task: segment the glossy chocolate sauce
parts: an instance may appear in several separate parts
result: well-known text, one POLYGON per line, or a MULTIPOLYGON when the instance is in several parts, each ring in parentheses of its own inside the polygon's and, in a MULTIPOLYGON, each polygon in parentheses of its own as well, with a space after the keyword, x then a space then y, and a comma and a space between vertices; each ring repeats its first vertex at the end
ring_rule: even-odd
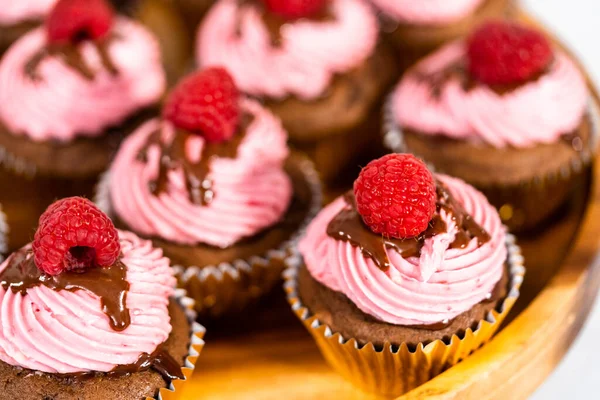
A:
POLYGON ((452 216, 458 229, 455 239, 449 248, 465 248, 473 238, 477 238, 480 246, 487 242, 491 239, 488 233, 467 214, 459 203, 453 198, 444 185, 438 182, 437 187, 437 196, 436 211, 426 230, 417 237, 404 239, 388 238, 372 232, 364 223, 356 208, 353 192, 346 193, 345 199, 349 206, 338 213, 330 222, 327 228, 327 235, 335 239, 346 241, 361 249, 362 253, 373 260, 379 268, 385 271, 389 268, 390 262, 385 249, 395 249, 403 258, 415 257, 419 256, 425 240, 438 234, 446 232, 446 224, 440 216, 440 210, 443 209, 452 216))
POLYGON ((463 59, 459 59, 439 71, 428 74, 418 71, 417 72, 418 79, 427 82, 431 88, 433 97, 438 98, 441 96, 444 85, 449 81, 456 78, 463 88, 467 92, 477 87, 482 85, 486 86, 496 93, 502 95, 510 93, 524 85, 538 80, 543 76, 549 73, 554 62, 550 62, 548 66, 533 76, 526 80, 521 82, 506 84, 497 84, 491 85, 482 83, 472 76, 468 69, 467 62, 463 59))
MULTIPOLYGON (((39 66, 46 57, 57 56, 62 58, 64 62, 76 71, 87 80, 91 81, 96 77, 94 73, 86 63, 79 49, 77 44, 68 44, 64 45, 49 45, 40 49, 32 57, 25 65, 24 70, 26 75, 33 81, 39 81, 43 79, 38 73, 39 66)), ((101 41, 90 41, 96 48, 100 57, 103 67, 113 76, 118 74, 118 69, 110 57, 109 51, 109 47, 116 36, 113 35, 106 39, 101 41)))
POLYGON ((28 289, 43 285, 55 291, 66 290, 72 292, 83 290, 96 295, 100 298, 103 311, 108 318, 112 329, 116 331, 124 331, 130 324, 130 314, 126 304, 126 300, 129 284, 126 278, 127 268, 121 261, 117 261, 114 265, 103 268, 88 268, 83 270, 67 271, 55 276, 45 274, 36 266, 33 255, 30 250, 22 249, 12 255, 8 261, 8 266, 0 275, 0 284, 4 290, 8 290, 25 295, 28 289))
POLYGON ((205 141, 199 163, 191 163, 186 154, 186 142, 194 133, 183 131, 177 131, 172 142, 168 145, 163 143, 160 130, 152 134, 138 155, 138 161, 147 162, 147 153, 150 147, 157 144, 161 149, 160 165, 158 178, 150 183, 150 190, 155 196, 168 191, 168 173, 174 169, 182 168, 184 173, 190 200, 193 204, 202 205, 209 205, 215 196, 211 180, 207 178, 210 172, 211 163, 214 158, 235 158, 239 147, 246 134, 246 130, 253 120, 253 116, 245 113, 241 118, 238 130, 232 139, 224 142, 216 143, 205 141))
MULTIPOLYGON (((250 5, 259 8, 261 12, 261 18, 269 34, 271 41, 271 45, 274 47, 281 47, 283 44, 283 38, 281 32, 282 27, 290 21, 280 16, 265 9, 264 5, 261 1, 253 0, 238 0, 238 7, 241 8, 246 5, 250 5)), ((326 22, 335 21, 336 18, 329 4, 317 13, 317 14, 305 19, 318 22, 326 22)), ((235 31, 237 36, 241 36, 241 20, 240 15, 238 12, 236 27, 235 31)))

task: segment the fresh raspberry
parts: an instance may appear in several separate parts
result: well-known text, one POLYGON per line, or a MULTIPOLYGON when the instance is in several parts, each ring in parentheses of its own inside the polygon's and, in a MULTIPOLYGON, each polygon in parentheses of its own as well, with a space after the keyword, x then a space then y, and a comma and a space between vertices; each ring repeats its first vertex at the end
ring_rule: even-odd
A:
POLYGON ((432 175, 423 162, 410 154, 389 154, 381 158, 370 162, 360 173, 354 184, 354 192, 358 211, 366 225, 374 232, 389 237, 402 239, 414 237, 425 231, 436 209, 436 186, 432 175))
POLYGON ((553 51, 549 42, 543 34, 530 28, 507 22, 491 22, 482 26, 474 32, 468 40, 467 45, 469 68, 472 75, 481 82, 491 85, 498 84, 514 84, 524 82, 542 72, 549 65, 553 58, 553 51))
POLYGON ((307 18, 319 13, 325 6, 328 0, 263 0, 269 11, 282 17, 289 20, 303 18, 307 18))
POLYGON ((163 117, 172 122, 176 127, 200 134, 209 142, 220 142, 228 140, 235 134, 239 119, 239 92, 232 77, 223 67, 213 67, 193 74, 182 80, 170 93, 163 110, 163 117))
POLYGON ((106 267, 114 264, 120 254, 120 246, 118 234, 111 220, 89 200, 79 197, 73 197, 60 200, 49 206, 39 219, 39 226, 35 234, 32 246, 35 262, 38 268, 49 275, 57 275, 65 271, 93 267, 106 267))
POLYGON ((112 28, 114 17, 114 11, 110 5, 104 0, 59 0, 50 13, 46 21, 46 27, 48 42, 52 44, 72 44, 84 40, 99 40, 105 38, 112 28))

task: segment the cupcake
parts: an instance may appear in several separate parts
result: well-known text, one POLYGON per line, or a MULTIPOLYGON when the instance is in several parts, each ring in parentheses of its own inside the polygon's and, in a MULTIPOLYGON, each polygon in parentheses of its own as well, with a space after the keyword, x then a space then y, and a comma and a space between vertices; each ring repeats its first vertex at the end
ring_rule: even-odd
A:
POLYGON ((440 174, 432 175, 423 162, 408 154, 391 154, 370 163, 361 171, 352 191, 328 205, 309 226, 298 247, 298 257, 286 272, 288 298, 295 312, 313 336, 327 361, 339 372, 364 390, 388 396, 397 396, 421 384, 467 356, 493 335, 516 300, 524 271, 519 250, 501 223, 498 214, 481 193, 461 180, 440 174))
POLYGON ((402 0, 370 0, 381 13, 383 29, 399 50, 398 54, 401 58, 404 66, 408 66, 430 52, 444 44, 468 35, 476 26, 491 18, 510 17, 516 14, 515 0, 430 0, 424 1, 402 0))
POLYGON ((102 0, 89 1, 83 10, 69 0, 60 0, 47 19, 45 26, 31 31, 16 42, 6 53, 0 62, 0 183, 13 190, 3 192, 0 198, 13 229, 8 240, 12 251, 29 242, 39 216, 54 199, 80 194, 91 195, 98 175, 108 167, 110 159, 120 140, 156 111, 165 89, 165 76, 161 65, 160 52, 154 37, 138 23, 128 19, 114 16, 111 8, 102 0))
POLYGON ((100 186, 96 201, 116 219, 118 226, 152 239, 178 267, 180 283, 196 301, 197 309, 203 316, 218 316, 226 312, 238 311, 273 287, 279 280, 288 248, 320 203, 318 183, 310 162, 296 154, 290 154, 286 144, 287 136, 279 120, 254 100, 241 97, 230 75, 223 68, 210 68, 186 77, 170 94, 163 111, 163 118, 150 120, 142 126, 123 143, 106 178, 100 186))
POLYGON ((99 399, 140 400, 159 397, 180 386, 191 373, 202 344, 203 327, 194 322, 194 312, 189 309, 190 300, 174 290, 176 281, 168 259, 148 242, 129 232, 117 231, 111 221, 90 200, 74 197, 60 200, 49 207, 42 215, 33 241, 14 253, 0 265, 0 321, 0 378, 3 383, 3 397, 24 400, 55 399, 99 399))
POLYGON ((388 108, 387 144, 394 151, 413 153, 435 166, 437 170, 458 177, 479 188, 498 209, 503 220, 514 230, 525 230, 536 226, 564 204, 579 174, 583 174, 585 165, 589 163, 596 147, 596 109, 590 106, 590 96, 584 76, 565 52, 551 44, 541 33, 519 25, 506 23, 489 23, 474 32, 467 40, 452 43, 424 60, 406 73, 392 95, 388 108))
POLYGON ((205 18, 198 32, 196 48, 197 63, 201 66, 220 65, 227 67, 241 90, 263 101, 266 106, 282 120, 293 144, 311 156, 323 178, 329 180, 338 179, 340 171, 364 152, 379 143, 376 130, 380 125, 380 105, 383 93, 394 78, 395 66, 389 51, 378 40, 378 22, 372 10, 363 0, 323 0, 307 2, 292 2, 276 0, 252 1, 221 0, 216 3, 205 18))
POLYGON ((28 31, 40 25, 44 18, 57 0, 13 0, 5 2, 0 10, 0 55, 6 51, 12 43, 28 31))

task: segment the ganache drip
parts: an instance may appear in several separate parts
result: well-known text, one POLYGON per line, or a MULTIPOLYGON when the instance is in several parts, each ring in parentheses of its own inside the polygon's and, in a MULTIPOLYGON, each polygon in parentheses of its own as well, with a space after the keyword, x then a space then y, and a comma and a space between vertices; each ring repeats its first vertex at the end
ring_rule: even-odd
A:
POLYGON ((246 132, 254 117, 249 114, 244 114, 241 119, 238 130, 232 139, 224 142, 216 143, 205 141, 200 159, 197 163, 190 162, 186 154, 186 144, 188 139, 197 134, 180 130, 175 133, 172 143, 167 144, 163 143, 160 129, 152 134, 145 145, 140 151, 137 158, 140 162, 148 163, 148 150, 156 144, 161 149, 159 174, 156 180, 150 182, 150 191, 156 196, 168 191, 168 175, 170 171, 181 168, 184 174, 190 201, 194 204, 205 206, 210 204, 216 195, 213 189, 213 183, 208 177, 211 170, 211 164, 214 158, 235 158, 241 143, 246 136, 246 132))
MULTIPOLYGON (((94 71, 87 65, 79 48, 78 43, 73 44, 55 45, 50 44, 42 48, 32 56, 30 60, 25 65, 24 70, 26 75, 33 81, 40 81, 44 79, 38 74, 38 70, 41 63, 46 57, 57 56, 62 58, 64 62, 76 71, 87 80, 93 81, 95 77, 94 71)), ((90 41, 96 48, 101 60, 103 66, 111 75, 115 76, 119 73, 118 69, 110 57, 109 47, 113 41, 119 38, 114 34, 103 40, 97 41, 90 41)))
POLYGON ((55 276, 44 274, 36 265, 31 250, 21 249, 10 257, 6 269, 0 273, 0 284, 4 290, 10 290, 14 293, 26 294, 28 289, 43 285, 55 291, 66 290, 72 292, 83 290, 100 297, 103 312, 108 317, 111 328, 116 331, 124 331, 131 323, 129 310, 125 304, 130 285, 126 279, 127 268, 120 260, 111 266, 102 268, 98 267, 67 271, 55 276))
POLYGON ((350 191, 344 196, 348 206, 339 212, 329 223, 327 229, 327 235, 335 239, 349 242, 354 247, 359 247, 364 255, 372 259, 381 270, 386 271, 390 268, 390 262, 385 249, 395 249, 403 258, 418 257, 426 239, 430 238, 438 234, 446 232, 447 227, 439 212, 443 209, 456 222, 457 232, 454 240, 449 247, 455 249, 465 248, 473 238, 477 238, 479 247, 491 240, 490 235, 466 213, 464 209, 454 198, 441 182, 437 182, 436 190, 437 194, 436 211, 426 230, 417 237, 403 239, 389 238, 372 232, 364 223, 356 208, 354 194, 350 191))

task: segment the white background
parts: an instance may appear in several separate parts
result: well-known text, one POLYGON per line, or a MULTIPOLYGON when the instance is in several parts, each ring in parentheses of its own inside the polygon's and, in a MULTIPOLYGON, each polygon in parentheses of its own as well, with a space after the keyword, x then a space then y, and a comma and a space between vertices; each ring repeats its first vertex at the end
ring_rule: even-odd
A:
MULTIPOLYGON (((600 302, 596 302, 588 320, 572 347, 554 372, 529 400, 575 400, 588 399, 593 400, 600 399, 600 330, 600 302)), ((585 64, 596 83, 600 85, 600 0, 522 0, 525 6, 571 47, 585 64)))

